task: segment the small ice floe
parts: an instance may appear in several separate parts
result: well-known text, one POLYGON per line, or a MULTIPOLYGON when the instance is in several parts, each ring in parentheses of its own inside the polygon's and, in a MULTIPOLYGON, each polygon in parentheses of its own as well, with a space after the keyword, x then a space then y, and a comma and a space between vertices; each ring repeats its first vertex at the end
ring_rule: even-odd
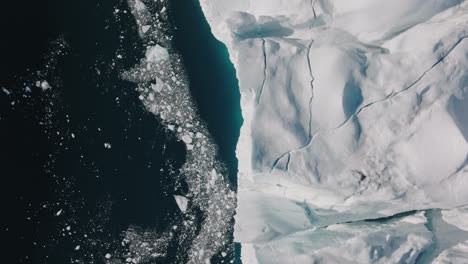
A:
POLYGON ((156 77, 156 84, 151 84, 151 87, 154 91, 159 93, 163 90, 164 84, 161 79, 160 79, 156 77))
POLYGON ((165 6, 161 9, 160 13, 164 13, 166 11, 166 7, 165 6))
POLYGON ((219 177, 219 176, 214 168, 213 170, 212 168, 211 175, 210 184, 211 186, 215 186, 216 181, 219 177))
POLYGON ((56 212, 56 216, 60 216, 62 214, 63 210, 61 208, 60 210, 56 212))
POLYGON ((74 250, 76 251, 80 249, 80 245, 77 245, 74 250))
POLYGON ((183 135, 182 138, 182 140, 187 144, 191 144, 193 141, 191 136, 190 138, 190 136, 186 134, 187 135, 183 135))
POLYGON ((105 256, 106 259, 110 259, 111 258, 111 254, 109 253, 108 252, 105 256))
POLYGON ((10 91, 5 88, 2 87, 2 91, 7 95, 10 95, 12 93, 10 91))
POLYGON ((123 56, 119 54, 116 56, 118 59, 122 59, 123 57, 123 56))
POLYGON ((51 87, 49 83, 45 80, 41 82, 40 87, 41 87, 43 91, 50 89, 51 89, 51 87))
POLYGON ((187 209, 188 203, 189 200, 186 197, 178 195, 174 195, 174 197, 179 208, 183 213, 185 213, 187 209))
POLYGON ((111 144, 109 143, 104 143, 104 147, 107 149, 111 149, 111 144))
POLYGON ((143 26, 142 27, 142 32, 145 33, 152 27, 149 25, 145 25, 143 26))
POLYGON ((145 56, 146 54, 146 60, 150 62, 157 62, 163 60, 168 60, 169 58, 169 54, 167 49, 159 45, 155 45, 147 50, 145 56))
POLYGON ((74 133, 71 133, 71 136, 74 140, 75 136, 74 133))

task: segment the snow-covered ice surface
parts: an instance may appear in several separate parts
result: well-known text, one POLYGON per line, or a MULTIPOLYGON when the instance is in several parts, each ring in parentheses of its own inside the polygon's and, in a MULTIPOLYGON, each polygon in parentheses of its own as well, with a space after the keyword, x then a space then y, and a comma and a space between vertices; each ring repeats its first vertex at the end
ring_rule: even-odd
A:
MULTIPOLYGON (((433 222, 432 229, 435 236, 435 241, 431 254, 434 258, 433 263, 442 264, 440 263, 451 264, 455 264, 468 263, 468 208, 458 208, 457 209, 447 210, 443 210, 434 216, 433 215, 432 222, 433 222)), ((424 254, 421 259, 424 261, 426 260, 424 254)), ((426 259, 433 259, 429 257, 426 259)))
POLYGON ((435 242, 444 253, 438 256, 425 256, 426 261, 443 263, 448 258, 458 259, 467 255, 467 241, 444 249, 443 236, 453 233, 427 231, 421 223, 394 222, 390 225, 370 224, 361 220, 386 218, 399 213, 435 209, 433 218, 444 227, 438 230, 463 230, 460 219, 467 219, 463 211, 455 208, 468 204, 468 98, 468 3, 460 0, 356 0, 199 0, 215 36, 227 46, 239 80, 242 111, 244 121, 237 149, 239 165, 235 239, 242 244, 243 263, 312 263, 312 259, 326 263, 351 263, 413 263, 424 249, 433 250, 435 242), (398 237, 390 243, 384 239, 384 233, 398 237), (371 253, 378 245, 384 253, 371 253), (395 246, 401 251, 392 251, 395 246))

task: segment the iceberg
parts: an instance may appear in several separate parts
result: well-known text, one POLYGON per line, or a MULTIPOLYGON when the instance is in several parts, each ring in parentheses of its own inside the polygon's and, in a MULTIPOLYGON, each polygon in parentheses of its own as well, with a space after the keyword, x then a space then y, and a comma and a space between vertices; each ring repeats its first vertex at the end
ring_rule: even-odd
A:
MULTIPOLYGON (((455 0, 360 0, 356 1, 338 0, 199 0, 215 37, 226 44, 239 81, 242 113, 244 120, 236 152, 239 161, 235 240, 241 244, 243 263, 311 263, 315 260, 325 263, 414 263, 421 252, 434 248, 428 245, 437 241, 436 235, 429 236, 421 223, 400 227, 403 222, 382 226, 375 224, 365 226, 364 220, 385 219, 403 213, 413 212, 410 217, 421 217, 418 212, 432 209, 451 210, 468 204, 468 70, 468 2, 455 0), (399 237, 385 246, 384 234, 399 237), (369 253, 377 247, 381 247, 380 253, 369 253), (391 247, 399 247, 398 253, 391 247)), ((466 254, 467 244, 461 241, 436 258, 440 263, 462 251, 466 254)), ((452 211, 456 215, 462 215, 461 211, 452 211)))

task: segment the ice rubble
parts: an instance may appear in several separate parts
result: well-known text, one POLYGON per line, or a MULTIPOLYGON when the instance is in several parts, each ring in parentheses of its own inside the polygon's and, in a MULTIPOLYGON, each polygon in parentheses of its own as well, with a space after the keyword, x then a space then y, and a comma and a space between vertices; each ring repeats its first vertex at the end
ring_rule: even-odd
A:
POLYGON ((175 187, 168 187, 166 191, 184 195, 174 195, 175 201, 183 214, 182 218, 176 217, 167 220, 166 228, 163 232, 150 229, 128 228, 124 244, 129 246, 130 251, 126 259, 119 256, 112 258, 115 263, 127 262, 138 263, 155 263, 164 262, 170 247, 177 247, 177 256, 169 261, 176 263, 208 263, 214 255, 224 263, 232 262, 233 245, 229 244, 232 233, 232 222, 235 209, 235 194, 227 177, 226 166, 217 158, 217 148, 208 131, 207 127, 198 114, 197 108, 191 97, 188 80, 181 57, 173 46, 170 22, 170 18, 166 13, 167 0, 155 1, 127 0, 138 27, 141 39, 147 48, 145 56, 137 65, 121 74, 122 79, 136 83, 139 98, 147 110, 160 118, 161 123, 167 127, 169 131, 186 145, 186 157, 185 162, 176 174, 175 187), (151 24, 149 31, 144 28, 151 24))
MULTIPOLYGON (((242 258, 250 262, 269 263, 277 259, 279 250, 288 249, 286 262, 310 263, 309 258, 323 249, 312 244, 317 235, 327 236, 328 226, 340 225, 347 230, 356 228, 348 222, 387 217, 404 212, 434 208, 451 209, 468 204, 468 118, 468 40, 468 3, 456 0, 360 0, 356 1, 340 0, 200 0, 203 10, 215 36, 227 45, 231 60, 235 66, 241 92, 241 103, 244 120, 237 151, 239 161, 238 192, 235 239, 242 244, 242 258), (273 244, 282 244, 280 249, 269 247, 273 244)), ((447 250, 444 256, 450 256, 467 249, 466 243, 447 250)), ((421 252, 422 246, 398 240, 414 252, 421 252)), ((411 264, 415 259, 402 254, 400 259, 387 260, 391 263, 403 260, 411 264)), ((409 237, 416 232, 411 228, 399 229, 409 237)), ((373 226, 368 228, 364 236, 374 236, 373 226)), ((331 262, 334 256, 323 254, 321 259, 331 262)), ((363 236, 352 233, 352 237, 359 240, 363 236)), ((383 256, 374 261, 386 262, 383 256)), ((353 252, 361 255, 363 249, 353 252)), ((371 247, 375 240, 368 240, 371 247)))

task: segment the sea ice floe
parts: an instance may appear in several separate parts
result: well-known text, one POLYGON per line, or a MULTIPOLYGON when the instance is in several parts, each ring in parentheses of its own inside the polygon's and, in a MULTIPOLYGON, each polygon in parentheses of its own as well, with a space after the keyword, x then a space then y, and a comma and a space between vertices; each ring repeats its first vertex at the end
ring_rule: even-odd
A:
POLYGON ((187 209, 188 205, 189 199, 183 196, 178 195, 174 195, 174 197, 179 208, 183 213, 185 213, 187 209))
POLYGON ((149 62, 154 62, 152 63, 158 62, 162 60, 168 60, 169 58, 169 54, 167 49, 162 47, 161 46, 157 44, 157 45, 150 47, 146 52, 146 60, 149 62))

